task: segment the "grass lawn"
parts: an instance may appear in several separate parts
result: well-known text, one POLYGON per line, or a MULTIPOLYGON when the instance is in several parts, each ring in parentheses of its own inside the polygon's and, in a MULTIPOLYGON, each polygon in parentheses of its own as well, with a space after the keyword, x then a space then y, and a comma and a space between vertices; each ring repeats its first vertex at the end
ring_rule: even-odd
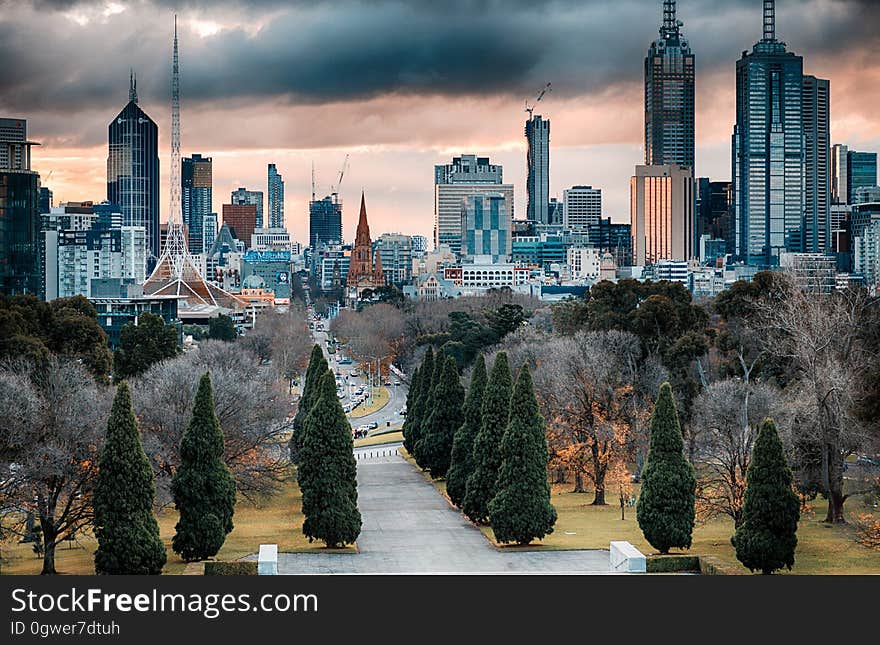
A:
MULTIPOLYGON (((309 544, 308 540, 302 533, 301 495, 295 481, 292 477, 277 495, 259 505, 254 505, 242 499, 237 503, 233 520, 235 525, 217 556, 218 560, 234 560, 258 551, 260 543, 276 543, 280 552, 329 551, 319 542, 309 544)), ((56 568, 59 573, 90 575, 94 573, 94 552, 96 548, 96 542, 91 535, 81 538, 71 550, 64 544, 56 548, 56 568)), ((3 543, 0 547, 2 551, 1 574, 39 574, 43 560, 35 558, 30 545, 3 543)), ((166 545, 168 560, 163 570, 163 574, 181 574, 187 565, 171 550, 171 542, 178 514, 172 507, 159 515, 160 532, 166 545)), ((356 552, 355 547, 334 550, 334 552, 356 552)))
MULTIPOLYGON (((609 505, 597 507, 591 505, 593 493, 581 494, 571 493, 571 484, 553 486, 551 500, 557 511, 558 517, 553 533, 541 541, 527 547, 500 546, 495 543, 491 527, 480 527, 486 537, 500 548, 513 550, 576 549, 608 549, 611 540, 627 540, 644 553, 651 554, 656 552, 644 539, 636 521, 635 507, 625 507, 625 520, 620 519, 621 514, 617 499, 608 497, 609 505)), ((855 543, 850 526, 830 526, 822 522, 827 509, 825 501, 820 498, 813 502, 814 512, 801 517, 793 574, 880 574, 880 551, 867 548, 855 543)), ((695 526, 692 549, 685 552, 674 550, 673 553, 685 553, 704 556, 713 556, 732 569, 748 573, 737 561, 730 540, 733 530, 732 520, 718 519, 695 526)), ((850 499, 847 504, 847 517, 854 518, 859 512, 859 499, 850 499)), ((445 480, 433 481, 436 488, 445 496, 445 480)), ((402 448, 400 453, 412 463, 412 459, 402 448)))
POLYGON ((384 432, 375 434, 362 439, 357 440, 353 443, 355 447, 364 447, 398 442, 403 441, 403 433, 399 430, 393 430, 390 432, 384 432))
POLYGON ((390 399, 390 394, 387 388, 380 386, 377 393, 374 396, 372 405, 368 405, 364 404, 359 406, 350 414, 350 418, 355 419, 364 417, 377 411, 387 405, 390 399))

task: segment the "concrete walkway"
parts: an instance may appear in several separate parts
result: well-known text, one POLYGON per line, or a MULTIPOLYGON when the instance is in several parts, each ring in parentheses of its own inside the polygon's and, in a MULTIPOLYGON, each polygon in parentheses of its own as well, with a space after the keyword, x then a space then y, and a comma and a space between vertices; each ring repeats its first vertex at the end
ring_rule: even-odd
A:
POLYGON ((363 520, 362 532, 358 540, 359 554, 279 554, 278 574, 365 573, 609 573, 609 552, 604 550, 584 551, 501 552, 490 545, 480 532, 446 501, 416 468, 399 456, 358 459, 358 484, 359 506, 363 520))

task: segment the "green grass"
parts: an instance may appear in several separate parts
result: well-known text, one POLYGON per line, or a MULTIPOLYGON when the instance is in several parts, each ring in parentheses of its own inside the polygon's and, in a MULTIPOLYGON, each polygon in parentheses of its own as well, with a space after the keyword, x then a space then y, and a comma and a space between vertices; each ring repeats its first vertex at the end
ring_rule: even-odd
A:
MULTIPOLYGON (((637 524, 635 507, 625 507, 625 519, 621 520, 620 505, 592 506, 593 492, 584 494, 572 493, 570 484, 553 486, 551 500, 559 515, 553 533, 527 547, 500 545, 495 542, 491 527, 479 527, 487 539, 501 550, 553 550, 608 549, 611 540, 627 540, 648 556, 656 552, 645 540, 637 524)), ((826 503, 820 499, 813 503, 813 512, 802 516, 798 532, 798 542, 792 574, 880 574, 880 551, 867 548, 855 543, 851 526, 831 526, 822 522, 827 509, 826 503)), ((730 539, 733 533, 733 520, 717 519, 695 526, 692 549, 686 551, 674 550, 673 554, 711 556, 731 572, 749 573, 736 559, 730 539)), ((858 515, 857 500, 851 499, 847 511, 848 518, 858 515)), ((445 480, 432 481, 437 490, 445 496, 445 480)), ((401 448, 400 453, 415 466, 413 459, 401 448)))
POLYGON ((365 447, 403 441, 403 435, 401 430, 393 430, 372 435, 354 442, 354 447, 365 447))
POLYGON ((361 418, 382 409, 390 400, 390 394, 387 388, 381 385, 378 389, 378 393, 374 395, 373 401, 372 405, 363 404, 359 406, 350 414, 350 418, 355 419, 361 418))
MULTIPOLYGON (((235 560, 258 551, 260 544, 269 543, 278 544, 279 552, 333 552, 356 553, 356 548, 352 546, 345 549, 326 549, 322 543, 310 543, 302 533, 301 494, 295 481, 292 477, 279 493, 258 506, 241 499, 236 506, 234 518, 234 529, 228 536, 217 557, 218 560, 235 560)), ((96 542, 92 535, 82 536, 73 549, 61 544, 56 551, 56 568, 59 573, 90 575, 94 573, 94 554, 96 542)), ((39 574, 43 562, 34 556, 30 545, 3 543, 2 548, 2 561, 0 565, 0 573, 26 575, 39 574)), ((167 575, 182 574, 187 565, 171 549, 171 541, 178 515, 174 508, 161 512, 158 518, 161 534, 165 542, 168 560, 162 572, 167 575)))

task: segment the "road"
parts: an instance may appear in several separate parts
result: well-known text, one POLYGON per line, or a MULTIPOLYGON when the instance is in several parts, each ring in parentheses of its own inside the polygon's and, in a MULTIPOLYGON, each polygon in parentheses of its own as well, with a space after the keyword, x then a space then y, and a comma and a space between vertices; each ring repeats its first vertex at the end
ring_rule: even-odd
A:
POLYGON ((494 548, 480 532, 446 501, 420 471, 399 456, 389 456, 387 447, 372 447, 374 455, 381 452, 386 456, 366 457, 371 448, 358 450, 358 506, 362 515, 362 531, 357 541, 358 554, 306 553, 279 553, 279 574, 424 573, 553 573, 608 574, 610 569, 609 552, 604 550, 572 551, 504 551, 494 548))
MULTIPOLYGON (((407 385, 402 382, 398 387, 392 384, 399 380, 391 374, 392 385, 386 388, 389 392, 390 396, 389 402, 379 410, 371 414, 356 418, 348 417, 353 428, 373 422, 377 423, 377 428, 369 431, 368 436, 387 429, 389 423, 393 426, 402 424, 404 417, 397 413, 405 405, 408 390, 407 385)), ((327 353, 327 331, 312 330, 312 334, 315 341, 322 349, 332 371, 340 376, 346 382, 345 397, 340 401, 344 405, 351 403, 350 395, 357 386, 367 386, 367 380, 356 364, 340 365, 338 361, 340 357, 339 352, 332 354, 327 353), (350 375, 352 370, 357 370, 359 374, 356 378, 350 375)), ((326 330, 329 326, 329 320, 323 318, 321 322, 326 330)))

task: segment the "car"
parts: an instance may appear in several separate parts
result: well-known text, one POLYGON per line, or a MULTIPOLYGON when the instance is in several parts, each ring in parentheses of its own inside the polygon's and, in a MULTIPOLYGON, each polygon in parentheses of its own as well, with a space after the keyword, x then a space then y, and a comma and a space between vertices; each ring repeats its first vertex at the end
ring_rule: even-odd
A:
POLYGON ((387 387, 390 387, 392 383, 391 382, 390 380, 387 380, 383 382, 383 385, 387 387))
POLYGON ((401 384, 402 383, 398 380, 394 380, 393 385, 396 386, 400 386, 401 384))
POLYGON ((377 429, 378 427, 378 423, 375 421, 374 421, 369 424, 368 425, 369 429, 377 429))
POLYGON ((406 416, 407 412, 406 408, 404 407, 400 409, 399 409, 397 413, 398 415, 402 416, 406 416))
POLYGON ((343 407, 344 412, 347 413, 351 411, 352 407, 350 404, 345 404, 343 407))
POLYGON ((359 376, 359 372, 356 370, 351 370, 350 372, 350 376, 355 378, 359 376))
POLYGON ((342 391, 337 391, 337 398, 340 399, 344 399, 345 397, 345 393, 342 391))

